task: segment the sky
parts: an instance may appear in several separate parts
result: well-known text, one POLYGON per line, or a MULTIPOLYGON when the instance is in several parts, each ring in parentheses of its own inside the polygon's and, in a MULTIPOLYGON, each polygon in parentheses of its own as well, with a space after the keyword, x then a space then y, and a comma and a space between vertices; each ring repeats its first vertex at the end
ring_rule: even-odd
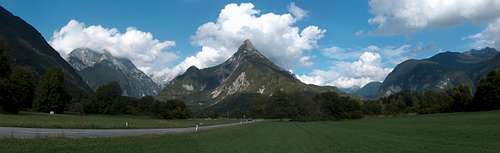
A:
POLYGON ((141 1, 123 0, 119 1, 87 0, 0 0, 0 5, 34 26, 64 59, 75 48, 86 47, 101 51, 106 51, 115 56, 131 59, 136 66, 160 83, 165 83, 182 73, 191 65, 204 68, 222 63, 233 54, 245 39, 250 39, 256 48, 272 61, 293 73, 305 83, 336 86, 340 88, 356 88, 373 81, 382 81, 398 63, 408 59, 423 59, 443 51, 454 51, 459 52, 486 47, 500 48, 500 0, 476 0, 472 1, 460 0, 369 0, 343 1, 339 0, 317 1, 233 1, 185 0, 157 1, 153 0, 141 1))

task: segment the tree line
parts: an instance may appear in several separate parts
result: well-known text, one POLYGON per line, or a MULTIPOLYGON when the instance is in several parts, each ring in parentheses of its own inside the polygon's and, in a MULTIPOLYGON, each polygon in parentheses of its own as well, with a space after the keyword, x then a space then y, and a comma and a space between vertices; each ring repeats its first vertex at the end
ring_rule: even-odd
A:
POLYGON ((8 58, 4 53, 4 47, 0 46, 0 113, 18 114, 22 110, 27 110, 41 112, 52 112, 59 113, 70 112, 86 114, 119 114, 148 115, 166 119, 189 118, 190 112, 182 101, 178 100, 159 101, 151 96, 147 96, 139 99, 137 98, 122 96, 122 90, 118 82, 112 82, 99 87, 94 94, 90 95, 71 96, 64 88, 64 74, 61 69, 55 68, 50 69, 45 72, 38 81, 35 81, 34 75, 30 67, 20 66, 11 66, 8 58))
POLYGON ((196 115, 202 117, 224 117, 239 118, 243 117, 289 119, 301 121, 320 120, 333 120, 354 119, 361 118, 366 115, 394 115, 414 113, 419 114, 442 113, 472 111, 484 111, 500 109, 500 70, 494 70, 478 82, 477 91, 473 94, 470 87, 463 85, 443 91, 404 91, 385 97, 370 101, 363 101, 357 98, 335 92, 318 93, 320 94, 306 92, 292 93, 278 92, 271 96, 267 96, 259 94, 244 93, 227 98, 218 105, 209 108, 196 115))
POLYGON ((195 115, 202 117, 219 117, 240 118, 244 117, 251 118, 291 119, 299 121, 320 120, 332 120, 355 119, 363 117, 362 110, 362 101, 351 97, 347 95, 343 95, 336 92, 327 92, 319 94, 308 92, 297 92, 293 93, 279 92, 275 92, 272 96, 268 96, 259 94, 245 93, 234 96, 226 99, 218 105, 204 110, 200 113, 195 115))
POLYGON ((121 96, 122 90, 118 82, 114 81, 97 88, 94 97, 81 97, 75 102, 70 105, 70 111, 91 114, 120 114, 143 115, 148 115, 165 119, 184 119, 190 117, 190 113, 183 101, 174 99, 165 101, 160 101, 151 96, 147 96, 140 98, 121 96))
POLYGON ((483 111, 496 110, 500 109, 500 70, 493 70, 480 80, 475 93, 473 94, 470 87, 465 85, 461 85, 444 91, 425 91, 417 92, 405 91, 385 97, 379 99, 374 101, 368 101, 364 103, 363 109, 363 113, 369 115, 393 115, 410 113, 425 114, 437 113, 458 112, 483 111))

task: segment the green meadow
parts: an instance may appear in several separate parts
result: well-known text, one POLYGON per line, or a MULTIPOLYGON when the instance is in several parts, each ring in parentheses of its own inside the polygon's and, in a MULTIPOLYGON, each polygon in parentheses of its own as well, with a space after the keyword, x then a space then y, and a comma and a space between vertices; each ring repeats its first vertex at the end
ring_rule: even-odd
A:
POLYGON ((57 153, 78 152, 84 153, 101 152, 153 152, 200 153, 306 153, 339 152, 366 153, 475 153, 483 152, 488 153, 500 152, 500 111, 489 111, 491 112, 452 113, 425 115, 413 115, 393 117, 371 118, 356 120, 330 122, 302 122, 266 121, 248 125, 209 130, 197 133, 162 135, 150 135, 135 137, 101 138, 65 139, 61 138, 24 140, 20 139, 0 139, 0 150, 11 153, 24 152, 57 153))
POLYGON ((239 120, 233 119, 190 119, 168 120, 155 118, 147 116, 119 115, 76 115, 60 114, 50 115, 46 113, 20 112, 22 113, 14 115, 12 114, 0 114, 0 127, 26 127, 49 128, 67 128, 90 129, 101 129, 124 128, 169 128, 188 127, 192 127, 197 124, 206 125, 222 124, 227 123, 239 122, 239 120), (128 123, 128 126, 125 124, 128 123))

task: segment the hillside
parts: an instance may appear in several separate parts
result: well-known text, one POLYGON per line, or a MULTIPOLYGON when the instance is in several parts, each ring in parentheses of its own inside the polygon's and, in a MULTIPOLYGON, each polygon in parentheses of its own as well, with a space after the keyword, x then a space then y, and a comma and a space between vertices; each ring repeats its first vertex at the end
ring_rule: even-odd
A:
POLYGON ((379 93, 380 94, 385 96, 405 90, 411 91, 430 90, 440 90, 453 87, 459 85, 468 85, 474 89, 479 79, 487 73, 495 68, 500 66, 500 55, 497 50, 490 48, 485 48, 480 50, 473 50, 462 53, 454 52, 443 52, 426 59, 416 60, 413 59, 405 61, 395 67, 393 71, 388 75, 381 86, 379 93))
POLYGON ((33 27, 20 18, 12 14, 4 8, 0 6, 0 42, 5 48, 6 53, 10 61, 13 66, 26 66, 31 67, 34 72, 35 79, 38 80, 49 68, 61 68, 64 74, 66 90, 71 94, 75 95, 80 94, 87 94, 92 92, 91 90, 77 73, 45 40, 39 32, 33 27))

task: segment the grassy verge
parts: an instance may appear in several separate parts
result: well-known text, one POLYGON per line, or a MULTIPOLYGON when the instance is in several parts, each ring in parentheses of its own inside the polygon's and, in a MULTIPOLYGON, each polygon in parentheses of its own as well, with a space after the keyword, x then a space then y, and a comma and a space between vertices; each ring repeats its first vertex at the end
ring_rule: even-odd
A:
POLYGON ((51 128, 81 128, 85 129, 92 128, 99 129, 120 128, 159 128, 182 127, 191 127, 198 123, 202 123, 202 125, 208 125, 238 122, 238 120, 222 119, 215 119, 211 120, 199 119, 173 120, 156 119, 146 116, 111 115, 69 115, 61 114, 51 115, 44 113, 21 112, 19 115, 0 114, 0 126, 7 127, 28 127, 51 128), (128 122, 128 127, 126 125, 128 122))
POLYGON ((373 118, 358 120, 334 122, 264 122, 253 124, 207 131, 191 134, 181 134, 154 136, 148 136, 113 138, 58 139, 19 140, 15 139, 6 139, 0 140, 0 150, 11 153, 22 152, 83 152, 165 152, 188 153, 303 153, 311 152, 318 153, 328 152, 379 153, 403 152, 408 153, 470 153, 475 152, 498 153, 500 149, 500 111, 493 112, 459 113, 410 116, 399 117, 373 118))

